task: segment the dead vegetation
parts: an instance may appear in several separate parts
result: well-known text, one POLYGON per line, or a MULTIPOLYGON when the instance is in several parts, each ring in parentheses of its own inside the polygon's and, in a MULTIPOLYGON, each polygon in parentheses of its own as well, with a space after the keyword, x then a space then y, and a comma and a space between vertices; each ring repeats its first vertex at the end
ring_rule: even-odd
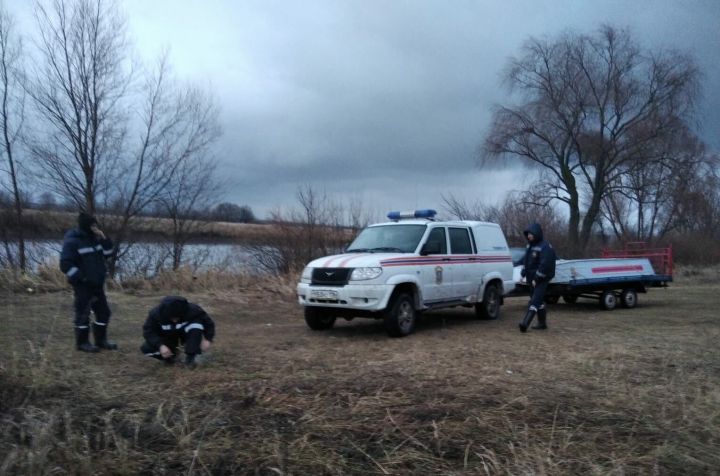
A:
POLYGON ((243 285, 190 295, 213 314, 220 332, 214 349, 202 367, 192 372, 178 365, 168 368, 139 354, 140 328, 148 308, 160 299, 156 290, 140 288, 128 293, 110 293, 114 311, 111 332, 122 350, 92 356, 72 351, 70 295, 65 292, 32 296, 9 294, 0 296, 0 379, 0 474, 662 474, 714 474, 720 466, 720 356, 715 350, 720 331, 714 307, 717 285, 679 285, 642 295, 638 309, 601 312, 595 303, 558 304, 550 312, 551 332, 520 334, 516 326, 524 300, 509 300, 499 321, 477 321, 467 308, 426 314, 416 334, 406 339, 388 339, 378 321, 342 321, 330 332, 312 332, 304 326, 299 308, 292 300, 292 282, 273 288, 248 281, 243 285))

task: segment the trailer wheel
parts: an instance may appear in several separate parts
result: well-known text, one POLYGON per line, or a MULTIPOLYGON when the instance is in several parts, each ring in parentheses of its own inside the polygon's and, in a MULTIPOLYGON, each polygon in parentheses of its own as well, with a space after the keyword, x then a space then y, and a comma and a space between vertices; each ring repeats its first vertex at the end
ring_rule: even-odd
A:
POLYGON ((573 304, 577 302, 578 298, 578 296, 576 295, 563 295, 563 301, 569 304, 573 304))
POLYGON ((325 309, 320 309, 316 307, 308 306, 304 308, 304 317, 307 325, 313 330, 324 330, 332 328, 336 320, 336 318, 328 313, 325 309))
POLYGON ((637 292, 633 289, 624 289, 621 293, 620 299, 621 301, 621 305, 625 308, 632 308, 636 307, 637 303, 637 292))
POLYGON ((600 304, 602 308, 609 311, 614 309, 617 305, 617 297, 613 291, 604 291, 600 297, 600 304))
POLYGON ((549 296, 545 296, 544 301, 545 303, 550 304, 556 304, 559 302, 560 296, 558 295, 547 295, 549 296))

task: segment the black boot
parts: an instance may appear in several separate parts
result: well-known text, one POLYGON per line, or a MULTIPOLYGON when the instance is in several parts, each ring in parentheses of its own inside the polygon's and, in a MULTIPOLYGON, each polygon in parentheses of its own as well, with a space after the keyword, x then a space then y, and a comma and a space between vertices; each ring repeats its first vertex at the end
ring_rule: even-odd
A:
POLYGON ((99 348, 89 342, 89 329, 85 328, 76 328, 75 331, 76 345, 76 349, 83 352, 94 353, 99 352, 99 348))
POLYGON ((519 328, 521 332, 525 333, 530 325, 536 313, 537 312, 533 309, 529 309, 523 319, 519 324, 519 328))
POLYGON ((538 318, 538 324, 532 327, 532 329, 542 330, 547 329, 546 316, 547 318, 547 312, 545 308, 540 308, 542 309, 539 309, 537 314, 538 318))
POLYGON ((192 369, 196 368, 197 367, 197 363, 195 359, 196 355, 197 354, 186 354, 185 364, 187 368, 192 369))
POLYGON ((116 343, 111 341, 108 341, 106 336, 107 334, 107 324, 101 325, 95 323, 93 326, 93 332, 96 346, 101 349, 110 350, 117 350, 118 347, 116 343))

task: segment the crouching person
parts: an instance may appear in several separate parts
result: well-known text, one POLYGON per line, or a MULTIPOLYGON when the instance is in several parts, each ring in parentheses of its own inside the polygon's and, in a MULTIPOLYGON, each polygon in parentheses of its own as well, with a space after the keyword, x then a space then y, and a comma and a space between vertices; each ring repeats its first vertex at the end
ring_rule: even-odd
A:
POLYGON ((188 367, 192 368, 196 367, 196 356, 209 349, 215 333, 214 322, 202 308, 196 304, 188 302, 186 298, 179 296, 165 296, 159 305, 151 310, 143 327, 143 336, 145 341, 140 350, 146 355, 163 361, 168 364, 174 363, 178 354, 178 345, 183 344, 186 357, 185 362, 188 367))

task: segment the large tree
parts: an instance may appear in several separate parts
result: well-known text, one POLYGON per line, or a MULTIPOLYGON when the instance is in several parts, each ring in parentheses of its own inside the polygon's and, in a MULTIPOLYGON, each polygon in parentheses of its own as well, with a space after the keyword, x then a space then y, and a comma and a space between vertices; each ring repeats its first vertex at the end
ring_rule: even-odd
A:
POLYGON ((600 214, 603 199, 613 192, 620 176, 632 169, 657 160, 652 145, 684 130, 693 113, 693 106, 698 93, 699 72, 691 56, 673 51, 643 51, 628 31, 604 25, 595 35, 567 33, 551 39, 530 38, 525 44, 519 57, 511 59, 504 77, 517 100, 515 104, 497 107, 490 130, 485 139, 481 161, 486 162, 515 158, 540 169, 542 178, 535 191, 566 204, 569 216, 568 235, 571 248, 568 254, 577 255, 584 251, 600 214))
POLYGON ((15 261, 9 245, 6 246, 8 262, 13 266, 17 266, 21 271, 25 271, 27 267, 23 218, 23 204, 20 181, 20 174, 16 146, 24 120, 24 92, 23 85, 24 75, 21 64, 22 48, 20 37, 16 34, 13 20, 4 9, 4 5, 0 4, 0 152, 5 159, 2 168, 6 172, 9 192, 12 197, 15 222, 14 227, 18 244, 17 263, 15 261))
POLYGON ((146 69, 133 59, 131 44, 126 34, 125 19, 115 0, 54 0, 48 4, 38 4, 36 15, 40 31, 32 75, 28 90, 35 106, 37 131, 32 142, 32 150, 48 188, 79 208, 90 212, 103 211, 112 216, 104 225, 112 232, 116 244, 111 262, 111 274, 116 273, 117 263, 133 244, 131 229, 137 218, 167 192, 179 170, 206 153, 219 136, 218 111, 211 96, 191 85, 184 85, 173 78, 167 54, 161 55, 154 68, 146 69))
POLYGON ((39 29, 39 38, 37 42, 37 59, 28 89, 36 107, 37 136, 32 148, 35 156, 48 179, 47 183, 60 195, 91 213, 95 213, 98 198, 107 192, 115 165, 120 158, 127 116, 127 106, 125 102, 132 79, 124 21, 113 2, 102 0, 54 0, 49 8, 38 3, 36 13, 39 29))

